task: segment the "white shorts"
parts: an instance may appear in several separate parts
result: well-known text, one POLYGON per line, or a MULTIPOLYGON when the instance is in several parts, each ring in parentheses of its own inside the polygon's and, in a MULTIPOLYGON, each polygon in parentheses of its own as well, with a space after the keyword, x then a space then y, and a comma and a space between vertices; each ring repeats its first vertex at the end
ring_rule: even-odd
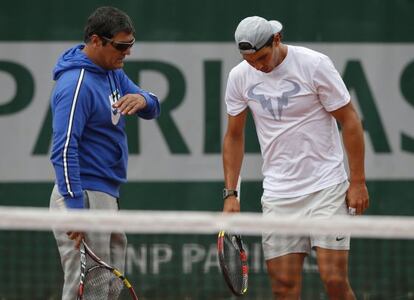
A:
MULTIPOLYGON (((348 210, 345 198, 349 183, 347 181, 313 193, 302 196, 290 198, 273 198, 262 196, 262 208, 264 216, 280 215, 293 216, 299 219, 303 217, 308 217, 324 219, 329 218, 335 215, 348 215, 348 210)), ((318 247, 335 250, 350 250, 350 235, 345 235, 340 233, 332 235, 314 235, 310 234, 302 237, 298 236, 289 236, 269 233, 271 234, 263 234, 262 239, 264 258, 267 260, 291 253, 305 253, 309 254, 312 248, 318 247)))

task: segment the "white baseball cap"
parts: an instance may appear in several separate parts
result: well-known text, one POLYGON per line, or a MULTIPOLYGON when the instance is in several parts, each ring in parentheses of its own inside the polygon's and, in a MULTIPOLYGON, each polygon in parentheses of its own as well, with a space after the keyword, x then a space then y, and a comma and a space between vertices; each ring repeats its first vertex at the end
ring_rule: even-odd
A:
POLYGON ((283 26, 279 21, 275 20, 270 20, 269 23, 271 24, 274 31, 274 34, 279 33, 282 31, 283 27, 283 26))
POLYGON ((273 38, 274 34, 275 34, 281 31, 283 27, 281 23, 275 20, 269 21, 261 17, 257 16, 252 16, 244 19, 240 22, 236 29, 235 34, 235 40, 238 46, 240 53, 247 54, 254 53, 270 43, 273 38))

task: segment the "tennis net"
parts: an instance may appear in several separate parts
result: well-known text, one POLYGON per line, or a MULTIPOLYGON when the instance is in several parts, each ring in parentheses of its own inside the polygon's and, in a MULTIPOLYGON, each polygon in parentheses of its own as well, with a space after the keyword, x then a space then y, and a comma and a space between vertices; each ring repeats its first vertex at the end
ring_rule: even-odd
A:
MULTIPOLYGON (((51 228, 66 230, 84 230, 97 232, 122 231, 127 232, 128 242, 126 265, 126 275, 134 286, 140 299, 184 299, 189 300, 218 299, 233 299, 224 281, 219 268, 216 247, 217 234, 220 229, 241 233, 248 251, 249 273, 249 288, 245 299, 272 299, 261 246, 261 233, 270 231, 285 235, 334 234, 339 232, 352 235, 349 269, 350 281, 358 299, 414 299, 414 251, 414 217, 372 216, 342 217, 326 220, 305 219, 299 220, 283 217, 268 219, 257 213, 245 213, 226 215, 213 212, 194 212, 124 211, 116 213, 101 211, 51 211, 47 209, 12 207, 0 207, 0 300, 34 299, 49 300, 60 299, 63 279, 59 256, 51 228)), ((320 281, 315 256, 313 252, 304 262, 302 299, 328 299, 320 281)))

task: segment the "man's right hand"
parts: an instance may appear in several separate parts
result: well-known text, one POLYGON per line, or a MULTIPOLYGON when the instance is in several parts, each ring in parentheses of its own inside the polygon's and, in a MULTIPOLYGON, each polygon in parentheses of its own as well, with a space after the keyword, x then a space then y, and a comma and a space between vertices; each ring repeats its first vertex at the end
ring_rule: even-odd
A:
POLYGON ((223 212, 227 213, 240 212, 240 204, 238 199, 234 196, 230 196, 224 200, 224 203, 223 212))
POLYGON ((74 241, 75 243, 75 249, 80 249, 80 245, 82 241, 84 238, 84 233, 82 232, 76 232, 68 231, 67 234, 69 239, 74 241))

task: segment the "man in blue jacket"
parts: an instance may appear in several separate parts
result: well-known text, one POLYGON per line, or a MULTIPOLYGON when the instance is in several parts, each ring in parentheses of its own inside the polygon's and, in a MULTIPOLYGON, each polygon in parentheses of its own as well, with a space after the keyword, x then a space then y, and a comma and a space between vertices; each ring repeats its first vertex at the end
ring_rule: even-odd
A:
MULTIPOLYGON (((113 7, 100 7, 91 14, 84 29, 84 44, 74 46, 62 54, 53 71, 53 79, 57 81, 50 100, 53 114, 53 141, 51 157, 56 177, 56 182, 51 196, 50 209, 97 209, 118 210, 119 187, 126 179, 127 161, 128 157, 127 138, 125 131, 125 115, 135 115, 144 119, 158 118, 160 111, 160 103, 155 95, 140 88, 129 79, 122 69, 125 57, 129 54, 135 41, 133 24, 127 14, 113 7)), ((57 241, 64 273, 64 283, 62 299, 75 299, 80 276, 79 247, 83 237, 103 260, 123 271, 125 262, 126 238, 124 233, 93 233, 55 231, 54 234, 57 241)))

